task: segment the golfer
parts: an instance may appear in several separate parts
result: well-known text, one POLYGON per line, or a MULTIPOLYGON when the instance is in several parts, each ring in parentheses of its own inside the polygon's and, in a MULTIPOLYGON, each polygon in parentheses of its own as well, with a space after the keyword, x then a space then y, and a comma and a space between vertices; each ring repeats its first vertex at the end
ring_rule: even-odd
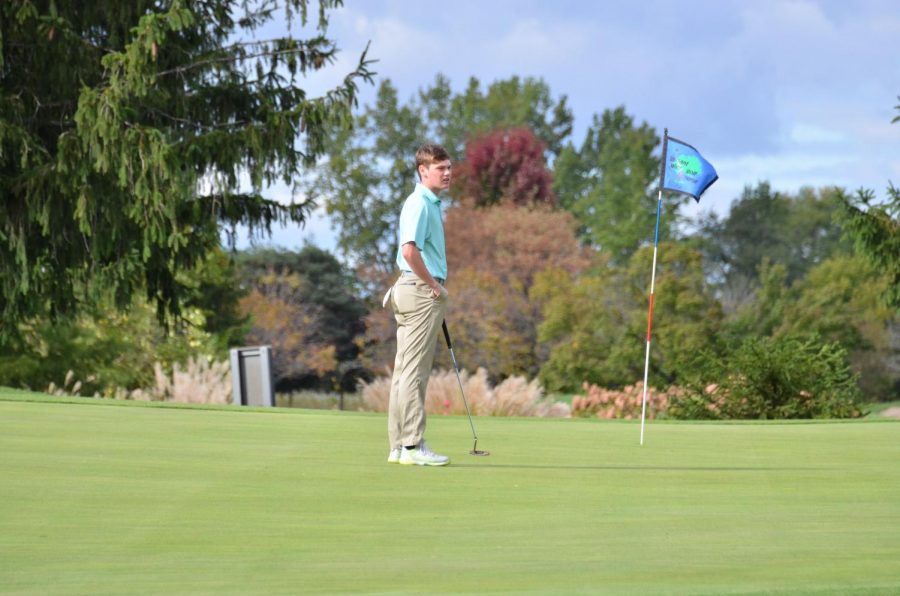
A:
POLYGON ((401 275, 387 296, 397 323, 397 349, 391 387, 388 417, 388 429, 390 448, 388 462, 408 465, 443 466, 449 464, 449 457, 431 452, 424 439, 426 423, 425 398, 438 337, 448 302, 448 293, 444 286, 448 271, 446 257, 440 194, 450 188, 451 162, 447 151, 439 145, 425 144, 416 151, 415 164, 419 181, 403 205, 399 220, 397 262, 401 275))

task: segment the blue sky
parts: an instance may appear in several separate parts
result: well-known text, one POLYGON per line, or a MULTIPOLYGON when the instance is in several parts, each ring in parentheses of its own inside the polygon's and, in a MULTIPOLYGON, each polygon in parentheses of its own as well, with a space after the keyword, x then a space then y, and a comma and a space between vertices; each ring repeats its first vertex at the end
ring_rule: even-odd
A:
MULTIPOLYGON (((721 178, 687 214, 710 210, 724 214, 744 187, 767 179, 776 190, 794 192, 803 186, 869 187, 882 197, 889 180, 900 185, 900 123, 891 125, 900 92, 900 7, 895 0, 646 0, 596 2, 568 0, 457 0, 443 4, 404 0, 345 0, 345 6, 332 13, 328 33, 343 50, 335 67, 309 80, 310 91, 317 92, 335 84, 354 64, 369 41, 379 79, 390 78, 404 100, 431 83, 439 72, 449 77, 455 90, 462 90, 472 75, 485 84, 515 75, 544 78, 555 97, 566 95, 575 117, 574 142, 579 145, 594 113, 621 105, 638 120, 695 145, 716 167, 721 178)), ((277 229, 270 243, 298 249, 306 240, 333 250, 334 235, 321 212, 304 228, 277 229)), ((289 202, 290 190, 274 186, 268 194, 289 202)), ((362 105, 374 99, 374 86, 363 90, 362 105)))

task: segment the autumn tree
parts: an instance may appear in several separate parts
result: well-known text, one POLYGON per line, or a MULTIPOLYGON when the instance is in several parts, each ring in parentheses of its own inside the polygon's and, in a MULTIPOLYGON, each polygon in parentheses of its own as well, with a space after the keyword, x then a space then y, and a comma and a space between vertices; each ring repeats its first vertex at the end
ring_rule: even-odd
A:
POLYGON ((139 1, 14 0, 0 3, 0 237, 0 312, 4 321, 72 311, 104 294, 111 294, 119 306, 130 304, 133 293, 146 293, 161 315, 179 313, 186 293, 176 274, 190 269, 220 242, 221 226, 244 224, 254 230, 267 229, 274 222, 303 222, 309 205, 284 205, 264 197, 263 188, 279 179, 289 183, 322 152, 325 133, 349 123, 359 84, 372 78, 365 55, 338 87, 315 99, 303 87, 303 76, 331 65, 338 49, 325 35, 330 11, 342 0, 320 0, 318 13, 312 14, 307 0, 262 2, 187 0, 139 1), (279 18, 291 32, 313 22, 318 30, 307 40, 292 35, 256 40, 254 33, 279 18))
POLYGON ((299 252, 276 250, 258 250, 239 254, 237 259, 242 283, 250 293, 241 303, 252 322, 247 340, 272 345, 276 356, 275 371, 282 389, 315 386, 331 389, 336 384, 353 388, 356 379, 365 374, 358 360, 360 339, 365 330, 364 317, 366 313, 365 303, 358 297, 358 287, 352 274, 331 254, 314 246, 306 246, 299 252))
MULTIPOLYGON (((451 298, 447 316, 454 338, 454 344, 462 366, 472 370, 480 366, 486 368, 494 378, 504 378, 513 374, 535 375, 540 365, 536 330, 540 320, 540 307, 529 299, 530 289, 537 275, 548 268, 572 274, 582 271, 590 260, 574 236, 575 223, 568 212, 545 208, 523 208, 504 203, 483 209, 461 203, 446 212, 445 227, 449 273, 447 285, 451 298)), ((367 362, 376 373, 393 364, 395 330, 392 314, 379 303, 367 319, 367 362)), ((444 350, 438 350, 436 366, 452 366, 444 350)))
POLYGON ((468 268, 478 271, 492 273, 507 286, 526 294, 538 273, 549 267, 559 268, 573 274, 585 269, 590 258, 574 237, 576 223, 570 214, 561 210, 552 210, 544 207, 520 208, 513 205, 500 205, 490 208, 478 208, 468 205, 457 205, 446 212, 445 224, 448 264, 452 272, 468 268))
POLYGON ((552 190, 552 173, 546 168, 545 147, 529 128, 518 128, 506 130, 496 130, 484 136, 472 139, 466 144, 465 159, 454 173, 455 182, 453 191, 456 196, 473 202, 476 206, 483 207, 505 202, 520 206, 540 205, 555 206, 555 197, 552 190))
POLYGON ((272 347, 272 371, 276 389, 283 391, 316 385, 319 378, 337 370, 335 347, 319 339, 323 333, 321 308, 296 297, 300 280, 295 276, 272 276, 262 288, 255 288, 241 300, 242 310, 252 319, 252 325, 245 338, 252 345, 267 345, 272 347))
POLYGON ((353 263, 374 267, 383 274, 390 274, 395 268, 395 230, 401 206, 417 181, 413 160, 415 149, 426 141, 439 142, 449 150, 456 165, 464 161, 466 144, 470 139, 496 129, 529 128, 546 148, 545 158, 551 158, 571 132, 572 115, 564 97, 555 101, 543 80, 516 77, 492 83, 484 90, 478 79, 472 78, 463 93, 454 93, 446 77, 438 75, 431 86, 421 89, 411 99, 403 100, 390 79, 379 84, 375 101, 355 117, 352 129, 337 129, 330 139, 327 159, 322 160, 305 187, 310 197, 323 204, 337 227, 339 248, 343 256, 353 263))

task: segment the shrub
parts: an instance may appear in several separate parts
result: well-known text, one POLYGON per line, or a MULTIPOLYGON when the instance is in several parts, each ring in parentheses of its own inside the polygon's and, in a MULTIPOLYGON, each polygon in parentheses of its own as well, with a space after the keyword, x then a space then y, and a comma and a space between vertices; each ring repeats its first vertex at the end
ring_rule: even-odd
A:
MULTIPOLYGON (((95 392, 93 397, 123 400, 127 399, 143 401, 164 401, 184 403, 227 404, 232 402, 232 382, 229 361, 218 362, 202 357, 188 359, 185 365, 174 364, 172 375, 167 374, 160 362, 154 364, 154 385, 133 390, 122 388, 108 389, 103 393, 95 392)), ((79 396, 83 387, 82 381, 77 381, 74 372, 70 370, 66 375, 61 387, 51 382, 46 390, 48 394, 59 396, 79 396)), ((87 382, 92 381, 92 377, 88 377, 87 382)))
POLYGON ((837 418, 857 417, 862 414, 859 403, 861 396, 856 377, 847 365, 846 350, 837 343, 822 343, 816 335, 804 339, 796 337, 751 337, 744 339, 736 349, 722 353, 704 352, 693 362, 694 378, 689 381, 686 392, 670 404, 669 413, 672 417, 688 419, 758 419, 837 418))
POLYGON ((159 361, 166 371, 172 371, 175 362, 185 363, 192 356, 227 357, 227 352, 216 347, 217 339, 203 329, 204 317, 197 309, 185 309, 182 324, 167 330, 159 325, 154 309, 147 301, 136 301, 129 310, 122 312, 98 308, 97 313, 83 313, 70 319, 25 321, 17 325, 17 337, 6 344, 0 344, 0 385, 32 389, 45 388, 52 382, 59 383, 69 371, 75 371, 81 384, 77 393, 85 396, 114 393, 120 388, 130 390, 149 386, 155 382, 154 364, 159 361))
MULTIPOLYGON (((608 389, 584 382, 583 389, 586 395, 576 395, 572 402, 572 415, 582 417, 593 417, 612 419, 631 419, 640 418, 643 405, 643 382, 627 386, 620 390, 608 389)), ((651 387, 647 389, 647 401, 646 418, 651 419, 665 414, 671 400, 682 395, 684 390, 673 386, 665 391, 661 391, 651 387)))
MULTIPOLYGON (((537 380, 528 381, 523 377, 509 377, 494 388, 489 384, 487 371, 480 367, 473 376, 464 370, 460 372, 460 382, 453 371, 434 371, 430 377, 426 393, 425 408, 427 414, 465 414, 465 406, 460 395, 459 383, 461 382, 472 415, 564 417, 569 416, 569 408, 567 404, 545 398, 542 388, 537 380)), ((385 376, 376 379, 369 383, 362 382, 360 386, 365 410, 387 412, 392 378, 385 376)))

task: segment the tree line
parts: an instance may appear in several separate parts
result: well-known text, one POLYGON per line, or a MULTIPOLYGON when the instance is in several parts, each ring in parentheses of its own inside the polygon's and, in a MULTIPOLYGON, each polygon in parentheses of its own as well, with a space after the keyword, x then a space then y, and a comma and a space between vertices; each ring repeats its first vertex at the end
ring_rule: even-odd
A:
MULTIPOLYGON (((409 155, 423 141, 438 140, 458 159, 445 220, 452 300, 448 314, 464 367, 484 367, 495 382, 516 374, 538 379, 551 392, 576 393, 588 386, 623 387, 641 379, 660 143, 658 131, 619 106, 594 115, 582 138, 574 138, 572 109, 540 79, 513 77, 484 85, 473 77, 459 93, 442 74, 404 101, 389 79, 379 81, 373 103, 357 108, 358 84, 375 79, 365 54, 340 87, 318 99, 302 92, 302 75, 331 64, 337 47, 325 36, 328 12, 341 2, 322 2, 316 19, 302 0, 255 6, 241 3, 98 3, 86 10, 73 3, 18 1, 1 6, 0 184, 5 198, 0 215, 3 318, 0 384, 41 388, 77 370, 83 394, 146 386, 158 361, 169 367, 195 354, 221 360, 229 347, 260 343, 274 346, 276 385, 282 391, 305 388, 354 390, 356 383, 384 373, 393 360, 393 321, 379 299, 394 277, 394 231, 401 204, 415 181, 409 155), (324 205, 337 227, 338 254, 317 249, 235 251, 219 241, 220 232, 240 223, 262 232, 278 221, 302 222, 314 204, 324 205), (318 38, 234 41, 280 14, 318 26, 318 38), (300 201, 286 206, 265 197, 265 186, 280 179, 292 184, 300 201)), ((879 203, 870 190, 851 195, 841 188, 806 188, 790 195, 759 181, 733 200, 729 214, 688 222, 680 211, 686 198, 664 196, 650 382, 692 389, 682 406, 683 416, 790 417, 805 415, 852 415, 859 400, 889 399, 900 394, 898 190, 879 203), (718 403, 725 393, 753 406, 728 410, 718 403)), ((451 366, 440 350, 437 365, 451 366)))

